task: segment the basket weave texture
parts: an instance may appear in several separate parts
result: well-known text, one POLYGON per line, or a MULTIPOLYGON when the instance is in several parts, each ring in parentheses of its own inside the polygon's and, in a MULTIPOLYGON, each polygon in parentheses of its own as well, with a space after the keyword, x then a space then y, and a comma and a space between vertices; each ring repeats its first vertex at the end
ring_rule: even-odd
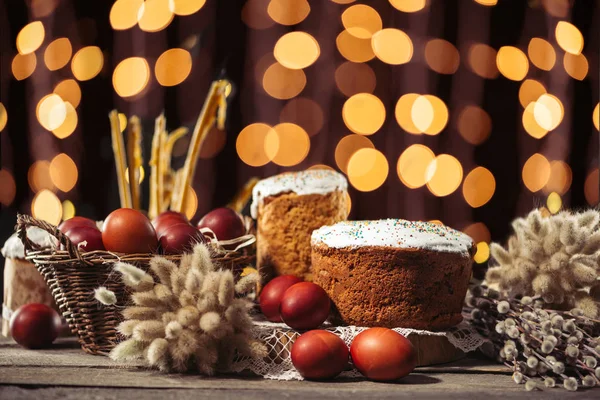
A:
MULTIPOLYGON (((18 215, 16 231, 24 246, 26 259, 31 261, 42 275, 60 311, 67 322, 72 332, 78 336, 82 349, 91 354, 107 355, 123 338, 116 330, 117 325, 123 320, 121 313, 123 306, 130 304, 130 293, 113 267, 116 262, 124 262, 132 264, 149 272, 149 262, 156 254, 121 254, 104 251, 80 252, 76 246, 55 226, 27 215, 18 215), (45 230, 59 242, 56 248, 42 249, 26 237, 28 227, 35 227, 45 230), (102 286, 115 293, 117 301, 116 306, 104 306, 95 299, 93 290, 102 286)), ((254 249, 249 247, 232 252, 211 244, 212 260, 218 267, 232 270, 235 276, 241 273, 242 269, 255 261, 254 249)), ((161 256, 177 263, 182 256, 161 256)))

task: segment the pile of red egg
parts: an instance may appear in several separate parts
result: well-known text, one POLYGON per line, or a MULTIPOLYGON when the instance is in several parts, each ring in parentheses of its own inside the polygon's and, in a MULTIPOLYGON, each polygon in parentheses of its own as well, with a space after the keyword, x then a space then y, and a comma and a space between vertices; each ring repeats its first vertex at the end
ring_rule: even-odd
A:
POLYGON ((155 253, 159 251, 165 254, 180 254, 186 251, 190 251, 193 244, 200 242, 205 243, 209 240, 199 231, 206 227, 212 230, 218 240, 231 240, 244 235, 246 230, 243 218, 240 214, 229 208, 218 208, 205 215, 194 227, 185 215, 178 212, 168 211, 162 213, 151 221, 142 213, 136 210, 127 208, 122 208, 114 211, 105 219, 102 232, 94 221, 83 217, 74 217, 62 223, 59 228, 74 244, 79 246, 83 251, 106 250, 119 253, 155 253))
POLYGON ((351 344, 350 349, 340 337, 329 331, 316 329, 328 318, 331 306, 331 302, 326 292, 319 286, 310 282, 304 282, 293 275, 284 275, 271 280, 262 290, 259 300, 261 311, 270 322, 283 322, 294 329, 306 332, 296 339, 291 352, 292 363, 301 375, 308 379, 332 379, 348 367, 349 355, 357 370, 367 378, 378 381, 389 381, 398 379, 409 374, 416 367, 417 359, 415 350, 410 341, 403 336, 390 329, 384 328, 370 328, 357 335, 351 344))

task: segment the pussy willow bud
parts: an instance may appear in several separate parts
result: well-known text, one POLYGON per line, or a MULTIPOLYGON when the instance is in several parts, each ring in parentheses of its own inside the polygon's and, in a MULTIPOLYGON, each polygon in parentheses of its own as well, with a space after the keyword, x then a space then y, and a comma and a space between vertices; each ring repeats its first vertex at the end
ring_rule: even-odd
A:
POLYGON ((567 332, 567 333, 571 333, 576 331, 576 326, 573 320, 569 320, 565 322, 563 326, 563 330, 567 332))
POLYGON ((555 362, 553 366, 552 367, 554 373, 556 374, 560 374, 564 373, 565 369, 565 367, 564 363, 560 362, 555 362))
POLYGON ((505 332, 505 325, 503 321, 499 321, 495 326, 495 331, 499 334, 504 334, 505 332))
POLYGON ((595 378, 591 375, 586 375, 582 380, 583 386, 589 387, 593 387, 596 386, 596 382, 595 378))
POLYGON ((570 378, 565 379, 565 380, 563 383, 564 388, 569 391, 576 391, 578 387, 578 386, 577 382, 575 378, 570 377, 570 378))
POLYGON ((519 337, 519 330, 515 327, 514 326, 509 328, 506 331, 507 334, 510 338, 515 339, 519 337))
POLYGON ((579 350, 577 347, 569 345, 568 347, 567 345, 565 352, 568 357, 575 358, 579 355, 579 350))
POLYGON ((523 296, 521 300, 521 303, 524 305, 531 305, 533 303, 533 299, 531 297, 527 296, 523 296))
POLYGON ((570 345, 578 345, 579 341, 579 339, 575 336, 570 336, 567 340, 567 344, 570 345))
POLYGON ((597 365, 597 361, 595 357, 587 356, 586 355, 583 359, 586 366, 590 368, 595 368, 597 365))
POLYGON ((546 361, 551 365, 557 361, 555 357, 550 355, 549 355, 547 356, 546 357, 546 361))
POLYGON ((509 317, 504 320, 504 325, 507 327, 512 327, 516 326, 516 323, 514 319, 509 317))
POLYGON ((533 313, 529 311, 526 311, 522 313, 521 316, 522 319, 527 320, 533 321, 533 320, 537 319, 534 313, 533 313))
POLYGON ((539 362, 537 358, 535 356, 531 356, 527 358, 527 365, 528 367, 533 369, 537 367, 539 362))
POLYGON ((510 312, 510 305, 507 301, 503 300, 504 301, 500 301, 497 306, 497 311, 501 314, 506 314, 509 310, 510 312))
POLYGON ((554 348, 554 344, 551 342, 546 340, 544 341, 543 341, 540 348, 543 353, 547 354, 551 353, 554 348))
POLYGON ((551 321, 554 328, 562 329, 563 324, 564 320, 562 316, 558 315, 556 315, 552 317, 551 321))
POLYGON ((513 381, 518 384, 520 384, 522 383, 524 378, 521 372, 515 371, 512 376, 513 381))
POLYGON ((525 389, 528 391, 532 391, 532 390, 536 389, 537 385, 535 381, 530 379, 530 380, 527 381, 525 385, 525 389))
POLYGON ((570 310, 570 313, 575 316, 583 316, 584 314, 583 310, 579 308, 574 308, 570 310))
POLYGON ((553 343, 553 344, 555 347, 558 342, 558 338, 552 335, 548 335, 544 337, 544 340, 547 340, 553 343))
POLYGON ((555 387, 556 383, 555 379, 551 377, 548 377, 544 379, 544 385, 549 388, 551 388, 555 387))

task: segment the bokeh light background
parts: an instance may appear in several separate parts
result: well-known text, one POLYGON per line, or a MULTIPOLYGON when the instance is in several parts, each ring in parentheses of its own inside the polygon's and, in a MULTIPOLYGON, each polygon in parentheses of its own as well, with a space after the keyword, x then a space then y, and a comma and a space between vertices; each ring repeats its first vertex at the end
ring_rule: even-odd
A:
MULTIPOLYGON (((510 230, 509 221, 534 207, 544 205, 553 213, 564 207, 596 206, 599 200, 598 65, 600 6, 593 0, 230 0, 119 0, 115 1, 29 0, 0 3, 0 118, 1 168, 0 172, 1 240, 10 235, 18 211, 57 223, 75 214, 100 219, 119 205, 107 114, 113 107, 119 109, 122 130, 131 114, 143 118, 144 151, 147 162, 154 120, 165 109, 169 131, 194 124, 211 81, 223 72, 236 84, 226 131, 212 130, 201 155, 186 212, 196 219, 211 208, 225 204, 249 178, 308 168, 334 168, 349 176, 352 219, 395 217, 437 221, 468 232, 478 244, 477 262, 487 261, 489 240, 502 240, 510 230)), ((187 138, 174 145, 174 166, 181 166, 187 150, 187 138)), ((147 196, 147 174, 141 171, 140 178, 147 196)))

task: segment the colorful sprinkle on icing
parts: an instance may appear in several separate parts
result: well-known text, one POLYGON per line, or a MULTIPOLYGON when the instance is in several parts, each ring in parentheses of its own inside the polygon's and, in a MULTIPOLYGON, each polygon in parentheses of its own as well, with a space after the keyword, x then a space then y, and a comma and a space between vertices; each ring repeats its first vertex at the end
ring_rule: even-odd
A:
POLYGON ((251 214, 253 218, 257 218, 257 214, 258 206, 264 198, 281 193, 288 192, 293 192, 299 195, 316 194, 325 194, 333 192, 337 190, 347 190, 347 181, 344 175, 332 170, 320 169, 315 169, 303 171, 283 173, 260 181, 256 184, 253 190, 253 201, 251 205, 251 214))
POLYGON ((312 244, 321 243, 333 248, 376 246, 403 248, 414 248, 456 253, 463 253, 468 254, 470 249, 473 245, 472 239, 467 235, 446 226, 420 221, 410 221, 399 219, 384 219, 386 220, 363 221, 348 221, 340 222, 331 226, 325 226, 312 232, 312 244))

